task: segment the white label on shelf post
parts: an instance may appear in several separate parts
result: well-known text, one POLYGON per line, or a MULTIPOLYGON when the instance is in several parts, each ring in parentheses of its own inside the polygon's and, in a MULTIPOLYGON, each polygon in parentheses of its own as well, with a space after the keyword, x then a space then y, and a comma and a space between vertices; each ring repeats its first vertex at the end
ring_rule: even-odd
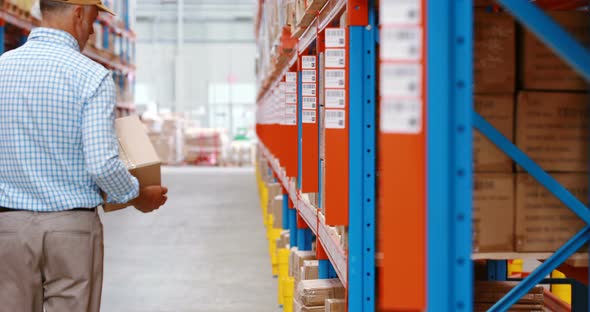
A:
POLYGON ((303 56, 301 57, 302 61, 302 69, 316 69, 316 57, 314 56, 303 56))
POLYGON ((421 13, 422 9, 420 0, 382 0, 379 5, 380 17, 380 24, 383 25, 397 24, 398 25, 417 24, 421 23, 421 13))
POLYGON ((418 98, 414 99, 406 99, 382 98, 380 112, 380 129, 384 133, 416 134, 422 132, 422 100, 418 98))
POLYGON ((305 83, 315 83, 316 81, 316 70, 303 70, 302 73, 302 82, 305 83))
POLYGON ((337 69, 327 69, 325 72, 325 88, 345 88, 345 80, 346 72, 345 70, 337 69))
POLYGON ((416 61, 422 59, 422 31, 421 27, 417 26, 415 27, 382 27, 380 34, 381 37, 380 56, 381 60, 407 60, 416 61))
POLYGON ((286 115, 285 118, 285 125, 291 125, 289 126, 297 125, 297 116, 295 115, 286 115))
POLYGON ((296 94, 297 92, 297 83, 291 82, 287 83, 286 84, 285 92, 289 94, 290 93, 292 93, 296 94))
POLYGON ((325 47, 328 48, 342 48, 346 47, 346 29, 342 28, 326 28, 325 31, 325 47))
POLYGON ((325 92, 325 102, 326 108, 345 108, 346 104, 346 93, 344 89, 326 89, 325 92))
POLYGON ((287 72, 286 75, 286 82, 289 83, 297 83, 297 73, 295 72, 287 72))
POLYGON ((288 115, 297 115, 297 105, 293 105, 289 104, 290 105, 286 105, 286 109, 285 114, 288 115))
POLYGON ((302 100, 302 109, 313 109, 315 110, 317 106, 317 102, 316 97, 303 97, 302 100))
POLYGON ((345 49, 326 49, 325 54, 326 52, 326 56, 325 67, 330 68, 344 68, 346 64, 345 54, 345 49))
POLYGON ((314 110, 303 110, 302 113, 302 123, 311 123, 315 124, 316 122, 316 111, 314 110))
POLYGON ((325 111, 325 128, 330 129, 344 129, 346 125, 346 121, 345 117, 346 115, 346 111, 344 110, 334 110, 330 109, 325 111))
POLYGON ((287 94, 285 100, 286 104, 297 104, 297 94, 287 94))
POLYGON ((385 97, 389 96, 400 97, 408 97, 417 98, 421 97, 422 87, 422 74, 421 72, 422 68, 420 64, 381 64, 380 85, 380 95, 385 97))
POLYGON ((302 86, 302 95, 305 96, 316 96, 316 84, 314 83, 303 83, 302 86))

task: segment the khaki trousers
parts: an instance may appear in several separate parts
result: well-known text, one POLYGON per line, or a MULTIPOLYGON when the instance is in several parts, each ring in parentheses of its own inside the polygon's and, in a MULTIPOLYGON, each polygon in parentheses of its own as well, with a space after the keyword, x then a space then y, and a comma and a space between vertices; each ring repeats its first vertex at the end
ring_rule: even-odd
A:
POLYGON ((103 235, 102 224, 97 213, 93 211, 39 212, 17 211, 0 213, 0 312, 74 312, 100 312, 103 266, 103 235))

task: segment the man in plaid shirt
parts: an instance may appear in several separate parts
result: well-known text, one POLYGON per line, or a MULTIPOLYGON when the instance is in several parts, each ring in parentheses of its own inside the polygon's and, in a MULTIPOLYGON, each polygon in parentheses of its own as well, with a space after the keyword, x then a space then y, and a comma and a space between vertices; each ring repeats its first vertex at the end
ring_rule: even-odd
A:
POLYGON ((40 6, 44 25, 32 31, 26 44, 0 56, 0 260, 0 312, 34 312, 99 311, 102 285, 103 245, 102 225, 95 208, 103 203, 102 191, 107 194, 110 202, 117 203, 131 202, 141 212, 150 212, 162 206, 167 200, 167 188, 160 186, 140 188, 137 179, 130 175, 118 157, 118 143, 114 130, 114 110, 116 103, 116 89, 109 70, 80 54, 93 30, 93 24, 101 10, 113 14, 98 0, 41 0, 40 6))

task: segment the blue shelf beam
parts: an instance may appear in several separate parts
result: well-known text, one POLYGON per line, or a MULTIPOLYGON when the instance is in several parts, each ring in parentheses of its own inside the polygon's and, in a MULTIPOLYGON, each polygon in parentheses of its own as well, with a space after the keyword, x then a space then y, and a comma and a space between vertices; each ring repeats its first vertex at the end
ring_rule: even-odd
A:
POLYGON ((590 226, 587 226, 571 239, 554 254, 543 263, 525 279, 515 287, 503 298, 492 307, 489 311, 492 312, 499 312, 506 311, 526 294, 535 286, 540 283, 543 279, 564 262, 590 240, 590 226))
POLYGON ((487 121, 477 113, 473 111, 473 126, 478 130, 500 149, 509 156, 519 165, 563 203, 588 224, 590 224, 590 210, 579 200, 558 182, 547 173, 529 157, 505 137, 487 121))

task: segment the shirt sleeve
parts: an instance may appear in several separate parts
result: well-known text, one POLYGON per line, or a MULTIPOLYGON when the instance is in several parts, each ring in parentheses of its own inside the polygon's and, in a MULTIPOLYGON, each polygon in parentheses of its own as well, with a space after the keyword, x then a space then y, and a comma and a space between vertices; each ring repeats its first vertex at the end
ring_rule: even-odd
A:
POLYGON ((119 158, 119 146, 114 127, 116 98, 114 81, 110 75, 105 76, 95 93, 84 103, 82 122, 82 132, 83 150, 86 170, 91 176, 100 189, 106 193, 109 203, 125 203, 137 197, 139 193, 139 184, 137 179, 130 174, 123 163, 119 158))

